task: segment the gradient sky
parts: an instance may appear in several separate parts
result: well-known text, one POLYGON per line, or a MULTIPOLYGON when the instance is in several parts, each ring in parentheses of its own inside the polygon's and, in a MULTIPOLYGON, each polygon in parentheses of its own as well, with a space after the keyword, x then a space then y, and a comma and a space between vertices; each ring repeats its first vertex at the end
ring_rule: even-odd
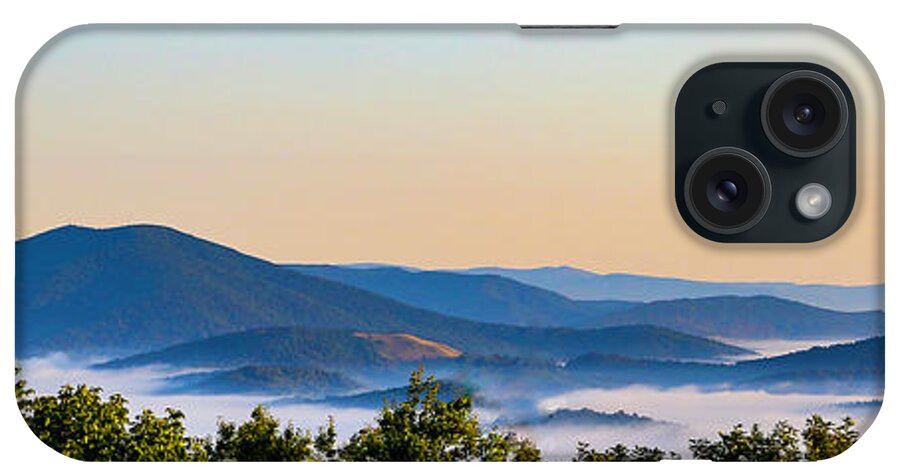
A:
POLYGON ((599 272, 627 272, 719 280, 867 283, 883 282, 882 197, 877 128, 870 127, 880 110, 866 65, 843 43, 817 30, 690 34, 685 29, 544 32, 496 26, 444 28, 254 28, 250 29, 98 27, 76 29, 49 43, 28 68, 19 91, 18 239, 67 223, 100 227, 142 222, 165 224, 276 262, 384 262, 429 267, 573 265, 599 272), (679 83, 725 48, 746 59, 776 49, 806 60, 810 50, 857 88, 861 150, 857 205, 851 220, 839 234, 814 245, 719 246, 696 236, 682 223, 672 199, 671 109, 679 83))

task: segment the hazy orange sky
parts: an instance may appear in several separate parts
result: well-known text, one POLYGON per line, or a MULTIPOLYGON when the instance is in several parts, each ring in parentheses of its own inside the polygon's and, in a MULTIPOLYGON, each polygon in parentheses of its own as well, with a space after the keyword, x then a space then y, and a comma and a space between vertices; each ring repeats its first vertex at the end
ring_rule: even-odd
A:
MULTIPOLYGON (((600 272, 627 272, 721 280, 869 283, 882 281, 881 179, 874 147, 862 151, 858 201, 849 225, 832 238, 813 245, 724 246, 695 237, 680 220, 672 199, 671 108, 679 83, 711 53, 709 39, 672 30, 665 39, 639 28, 616 32, 558 33, 524 32, 508 26, 471 28, 251 29, 81 28, 51 43, 29 67, 19 91, 18 238, 68 223, 99 226, 141 223, 165 224, 276 262, 383 262, 428 267, 572 265, 600 272)), ((719 34, 716 45, 750 55, 789 44, 799 55, 815 46, 849 82, 862 85, 857 100, 861 111, 872 99, 866 70, 848 49, 810 33, 791 32, 749 42, 747 34, 719 34)), ((874 118, 860 113, 860 131, 874 118)))

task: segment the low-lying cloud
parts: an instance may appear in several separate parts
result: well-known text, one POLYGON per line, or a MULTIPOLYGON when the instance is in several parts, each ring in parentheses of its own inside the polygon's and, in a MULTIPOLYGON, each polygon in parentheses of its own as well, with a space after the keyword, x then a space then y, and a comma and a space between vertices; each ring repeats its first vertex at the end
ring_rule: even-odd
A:
POLYGON ((529 433, 545 451, 557 453, 573 447, 576 441, 590 442, 594 447, 605 448, 619 443, 655 446, 687 455, 688 439, 701 437, 714 438, 718 431, 725 431, 740 423, 748 426, 758 422, 766 431, 779 420, 786 420, 800 428, 809 414, 816 413, 835 420, 850 416, 857 420, 860 429, 865 431, 874 419, 877 409, 870 406, 840 407, 836 404, 867 401, 881 396, 872 394, 854 395, 786 394, 773 394, 761 391, 731 391, 705 392, 691 386, 663 390, 644 386, 630 386, 617 389, 591 389, 574 391, 541 400, 538 407, 548 412, 560 408, 587 408, 597 411, 612 412, 620 409, 653 418, 667 424, 652 426, 635 426, 623 428, 595 428, 576 427, 546 431, 542 429, 533 434, 529 433))
MULTIPOLYGON (((705 392, 690 386, 671 389, 661 389, 644 386, 630 386, 617 389, 590 389, 573 391, 539 400, 536 408, 545 413, 562 408, 578 409, 587 408, 601 412, 624 411, 650 417, 664 423, 659 425, 601 426, 545 426, 513 428, 516 432, 534 439, 548 459, 568 459, 573 456, 576 443, 583 440, 596 448, 605 448, 617 444, 655 446, 687 455, 688 438, 712 437, 738 423, 748 425, 755 422, 767 429, 780 420, 787 420, 799 428, 811 413, 819 413, 833 421, 849 415, 858 421, 861 431, 869 427, 877 412, 877 406, 836 405, 882 398, 875 388, 871 394, 847 395, 774 394, 759 391, 729 391, 705 392)), ((121 370, 97 370, 89 368, 91 362, 75 361, 60 353, 48 357, 29 359, 21 362, 27 383, 40 394, 54 394, 61 385, 83 383, 104 388, 104 394, 121 393, 129 400, 132 415, 145 407, 161 413, 167 407, 178 408, 185 412, 187 432, 196 435, 213 435, 219 418, 235 421, 245 421, 256 404, 271 402, 279 397, 272 395, 159 395, 164 378, 174 374, 166 369, 153 367, 121 370)), ((272 412, 285 423, 289 421, 300 427, 314 431, 326 422, 329 416, 334 418, 339 438, 343 440, 374 420, 377 411, 373 409, 343 408, 313 404, 271 406, 272 412)), ((480 422, 488 424, 504 414, 504 409, 479 409, 480 422)))
MULTIPOLYGON (((162 388, 164 379, 175 374, 163 368, 146 367, 121 370, 97 370, 89 368, 90 362, 72 360, 62 354, 54 354, 45 358, 28 359, 22 362, 23 376, 38 394, 53 394, 64 384, 86 384, 103 388, 105 396, 119 392, 128 399, 132 414, 146 408, 162 413, 167 407, 181 409, 186 415, 185 425, 190 434, 199 435, 215 434, 217 422, 220 418, 237 422, 247 420, 252 410, 256 405, 274 400, 278 396, 268 395, 161 395, 156 393, 162 388)), ((284 423, 291 422, 296 426, 314 431, 326 423, 329 416, 334 417, 339 438, 347 438, 360 428, 372 422, 376 412, 369 409, 356 409, 338 408, 322 405, 305 404, 301 405, 270 406, 272 413, 284 423)), ((179 374, 198 370, 192 369, 176 372, 179 374)))

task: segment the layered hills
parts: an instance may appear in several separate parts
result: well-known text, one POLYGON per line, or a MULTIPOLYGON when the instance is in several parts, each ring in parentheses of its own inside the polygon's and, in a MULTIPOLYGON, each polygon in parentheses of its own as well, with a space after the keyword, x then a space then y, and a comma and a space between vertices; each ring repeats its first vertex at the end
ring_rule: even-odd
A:
POLYGON ((356 287, 300 273, 164 226, 137 225, 106 229, 66 226, 17 242, 16 347, 18 357, 55 351, 95 354, 132 354, 237 333, 269 328, 299 327, 385 334, 407 334, 469 353, 565 357, 596 351, 647 358, 708 359, 748 353, 743 349, 705 338, 652 325, 622 326, 599 329, 541 328, 479 322, 422 309, 356 287))
MULTIPOLYGON (((577 328, 588 329, 603 327, 640 324, 660 326, 700 336, 740 339, 848 339, 884 335, 884 313, 878 310, 855 312, 836 311, 768 295, 722 296, 660 300, 646 303, 615 300, 600 301, 576 300, 546 289, 522 283, 501 275, 438 271, 422 271, 396 267, 310 266, 291 265, 289 268, 308 275, 321 277, 378 293, 416 307, 485 322, 524 326, 577 328)), ((698 294, 687 289, 702 288, 701 283, 677 281, 676 289, 684 288, 687 295, 698 294)), ((727 287, 720 283, 706 283, 713 289, 747 291, 746 287, 727 287)), ((645 278, 659 286, 666 278, 645 278)), ((760 293, 775 285, 760 285, 760 293)), ((505 273, 520 277, 525 271, 505 273)), ((836 286, 836 293, 850 292, 836 286)), ((606 278, 615 283, 619 279, 614 276, 606 278)), ((493 270, 502 273, 502 269, 488 268, 484 272, 493 270)), ((659 299, 672 294, 661 292, 659 299)))

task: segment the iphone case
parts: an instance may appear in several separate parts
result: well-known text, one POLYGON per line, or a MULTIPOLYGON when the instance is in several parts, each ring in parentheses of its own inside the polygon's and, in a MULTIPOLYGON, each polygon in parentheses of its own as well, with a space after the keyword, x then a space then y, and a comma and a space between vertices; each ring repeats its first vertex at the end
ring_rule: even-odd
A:
POLYGON ((255 26, 80 26, 61 33, 36 54, 23 76, 18 93, 16 296, 17 399, 25 420, 41 441, 69 457, 88 460, 492 460, 823 459, 843 451, 871 424, 882 402, 884 366, 883 95, 875 71, 853 44, 829 30, 809 25, 623 25, 616 27, 525 27, 513 25, 255 26), (681 85, 698 70, 720 62, 812 62, 836 72, 849 86, 856 108, 856 198, 848 222, 833 236, 808 244, 721 244, 699 237, 683 222, 676 207, 674 179, 674 107, 681 85))

